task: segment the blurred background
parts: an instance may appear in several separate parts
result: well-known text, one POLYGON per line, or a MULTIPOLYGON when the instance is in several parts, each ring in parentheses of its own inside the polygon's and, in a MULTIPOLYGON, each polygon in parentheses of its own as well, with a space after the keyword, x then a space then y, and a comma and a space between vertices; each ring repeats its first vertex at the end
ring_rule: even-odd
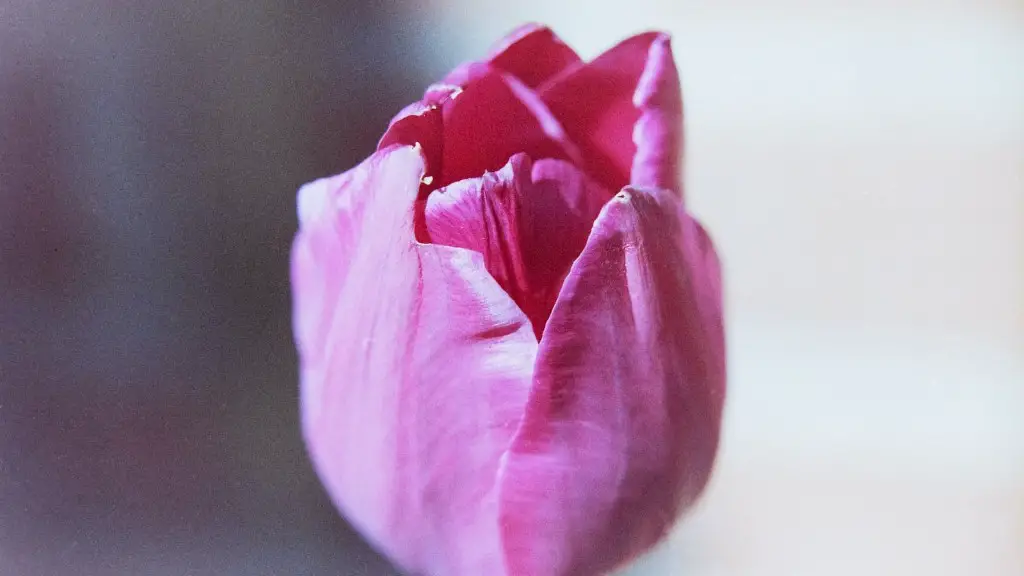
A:
POLYGON ((333 511, 306 459, 297 423, 296 357, 291 339, 288 252, 295 228, 294 191, 304 182, 349 168, 371 151, 390 117, 454 64, 483 55, 493 41, 523 21, 545 21, 586 58, 643 28, 672 31, 687 107, 687 198, 718 241, 727 273, 731 385, 719 468, 705 498, 666 543, 625 573, 629 575, 1020 575, 1024 568, 1024 6, 1019 0, 722 1, 710 4, 675 0, 337 2, 100 0, 53 3, 0 0, 0 575, 396 575, 333 511))

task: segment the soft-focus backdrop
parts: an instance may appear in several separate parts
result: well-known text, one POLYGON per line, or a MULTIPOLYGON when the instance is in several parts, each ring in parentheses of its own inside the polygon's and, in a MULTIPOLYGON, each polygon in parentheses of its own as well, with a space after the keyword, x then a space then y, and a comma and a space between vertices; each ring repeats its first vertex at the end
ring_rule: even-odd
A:
POLYGON ((707 496, 667 543, 626 573, 630 575, 1015 575, 1024 573, 1024 9, 1018 0, 725 1, 713 3, 661 0, 343 2, 98 0, 54 3, 0 0, 0 575, 395 575, 334 513, 307 463, 298 432, 295 361, 290 331, 287 261, 298 184, 350 167, 371 150, 389 117, 453 64, 482 54, 493 40, 525 20, 545 21, 587 57, 640 29, 672 31, 687 104, 687 198, 718 241, 727 272, 731 379, 721 460, 707 496))

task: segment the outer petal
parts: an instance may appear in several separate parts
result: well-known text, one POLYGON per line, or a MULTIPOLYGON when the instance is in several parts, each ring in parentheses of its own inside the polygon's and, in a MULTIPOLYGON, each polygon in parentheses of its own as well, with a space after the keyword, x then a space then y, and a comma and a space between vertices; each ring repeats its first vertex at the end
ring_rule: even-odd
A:
MULTIPOLYGON (((578 55, 547 27, 532 23, 521 26, 499 42, 493 51, 482 63, 514 76, 527 86, 533 88, 581 61, 578 55)), ((464 85, 474 76, 475 63, 468 63, 456 69, 445 78, 447 84, 464 85)))
POLYGON ((667 35, 652 32, 631 37, 607 51, 591 62, 570 67, 538 88, 538 93, 564 127, 570 139, 578 146, 585 159, 585 169, 609 189, 617 190, 628 184, 657 186, 678 190, 678 176, 665 177, 677 170, 681 143, 681 105, 678 81, 667 35))
POLYGON ((483 176, 454 183, 429 195, 424 216, 429 238, 433 243, 469 249, 481 253, 489 272, 528 316, 539 339, 568 269, 583 248, 597 214, 610 195, 588 179, 569 163, 550 159, 533 164, 525 154, 517 154, 499 172, 489 172, 483 176))
POLYGON ((677 515, 698 496, 710 475, 717 443, 724 392, 725 366, 718 263, 706 234, 682 210, 677 196, 667 191, 627 189, 615 197, 600 214, 585 248, 567 278, 541 341, 534 384, 527 410, 502 472, 501 521, 510 573, 537 576, 561 576, 604 573, 653 545, 673 524, 677 515))
POLYGON ((537 344, 527 319, 488 274, 479 255, 456 248, 417 244, 413 237, 412 216, 424 163, 416 148, 402 147, 383 150, 349 173, 305 186, 299 196, 301 228, 292 250, 296 331, 302 364, 301 404, 304 435, 317 472, 340 510, 380 549, 410 572, 435 575, 506 574, 497 525, 496 475, 500 459, 517 427, 529 389, 537 344))

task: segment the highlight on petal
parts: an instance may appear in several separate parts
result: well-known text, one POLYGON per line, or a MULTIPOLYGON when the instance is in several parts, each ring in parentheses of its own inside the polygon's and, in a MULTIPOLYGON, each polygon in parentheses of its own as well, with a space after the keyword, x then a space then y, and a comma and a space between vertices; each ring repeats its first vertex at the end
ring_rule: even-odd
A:
POLYGON ((459 67, 445 78, 445 82, 457 85, 464 85, 472 80, 482 64, 512 75, 528 87, 533 88, 581 61, 578 55, 547 27, 539 24, 526 24, 515 30, 498 43, 489 56, 479 63, 469 63, 459 67))
POLYGON ((300 194, 301 228, 293 246, 293 274, 296 333, 301 359, 301 398, 303 431, 315 468, 337 507, 374 544, 409 572, 428 574, 506 574, 497 519, 496 473, 521 417, 530 386, 537 344, 528 320, 487 271, 480 254, 453 247, 418 244, 414 238, 412 218, 425 162, 415 147, 390 147, 378 152, 347 174, 308 185, 300 194))
POLYGON ((610 195, 588 179, 570 163, 550 159, 534 164, 526 154, 517 154, 499 171, 486 173, 482 177, 459 181, 430 195, 425 208, 426 230, 432 243, 469 249, 482 254, 487 270, 518 305, 530 320, 539 339, 568 269, 583 248, 597 214, 610 195))
POLYGON ((670 529, 678 513, 697 497, 710 475, 717 445, 725 382, 724 343, 717 260, 705 233, 682 210, 678 197, 669 191, 625 189, 603 209, 580 257, 574 263, 543 334, 526 414, 501 471, 500 518, 510 574, 545 576, 604 573, 652 546, 670 529))

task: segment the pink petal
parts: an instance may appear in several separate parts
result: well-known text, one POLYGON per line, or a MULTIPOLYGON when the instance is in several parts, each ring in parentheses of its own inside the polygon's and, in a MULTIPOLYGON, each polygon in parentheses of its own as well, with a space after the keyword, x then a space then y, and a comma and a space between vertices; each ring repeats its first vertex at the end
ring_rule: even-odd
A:
POLYGON ((679 78, 672 54, 669 36, 659 36, 651 46, 646 66, 633 97, 633 104, 641 114, 633 128, 632 139, 636 147, 631 169, 630 184, 634 186, 668 189, 681 193, 681 163, 683 155, 683 110, 679 78))
POLYGON ((472 250, 482 254, 488 271, 526 314, 539 338, 568 269, 583 248, 597 213, 610 195, 587 179, 570 163, 548 159, 534 165, 525 154, 517 154, 499 172, 488 172, 482 177, 456 182, 430 195, 424 212, 430 242, 472 250))
POLYGON ((525 24, 500 41, 490 55, 480 63, 467 63, 456 69, 445 78, 447 84, 464 85, 473 79, 480 64, 513 75, 526 86, 534 88, 567 68, 580 62, 579 56, 547 27, 536 24, 525 24))
POLYGON ((500 169, 512 155, 523 151, 533 158, 579 159, 579 153, 566 137, 560 124, 533 91, 514 78, 488 68, 463 88, 445 85, 435 85, 429 88, 423 103, 408 107, 392 123, 379 144, 378 150, 397 144, 412 145, 420 142, 428 159, 427 170, 431 189, 500 169))
POLYGON ((708 237, 682 209, 678 197, 669 191, 625 189, 602 210, 585 248, 566 279, 541 341, 534 384, 524 418, 503 468, 500 515, 510 574, 549 576, 604 573, 655 544, 702 489, 710 475, 718 438, 725 378, 721 295, 717 260, 708 237))
POLYGON ((418 244, 414 239, 412 217, 423 171, 423 159, 415 147, 392 147, 379 152, 348 173, 306 185, 299 194, 301 228, 293 247, 295 326, 301 360, 301 403, 304 435, 315 467, 337 506, 368 539, 409 572, 453 576, 506 573, 497 521, 496 473, 519 422, 528 393, 537 345, 528 320, 488 273, 479 254, 458 248, 418 244))
POLYGON ((607 51, 591 62, 575 65, 538 87, 538 94, 562 124, 570 140, 578 146, 585 160, 584 168, 608 189, 617 190, 632 182, 675 188, 664 184, 662 175, 677 168, 679 148, 674 142, 681 142, 681 109, 678 80, 666 35, 652 32, 631 37, 607 51), (633 161, 640 147, 639 165, 633 161), (640 120, 641 128, 635 128, 640 120))

